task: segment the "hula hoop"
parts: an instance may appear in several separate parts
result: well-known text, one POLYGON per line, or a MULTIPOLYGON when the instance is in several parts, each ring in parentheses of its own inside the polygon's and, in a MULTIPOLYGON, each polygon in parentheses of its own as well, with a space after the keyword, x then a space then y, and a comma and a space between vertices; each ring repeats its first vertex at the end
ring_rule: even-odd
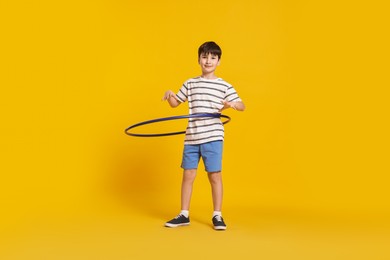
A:
POLYGON ((187 132, 185 131, 171 132, 167 133, 153 134, 142 134, 132 133, 128 131, 132 129, 143 125, 155 123, 164 121, 181 119, 194 118, 206 117, 211 118, 226 118, 227 120, 221 123, 224 124, 228 123, 231 119, 229 116, 220 114, 202 113, 204 114, 198 114, 184 115, 168 117, 163 118, 159 118, 142 122, 135 124, 130 126, 125 129, 125 133, 128 135, 138 137, 157 137, 175 135, 181 134, 185 134, 187 132))

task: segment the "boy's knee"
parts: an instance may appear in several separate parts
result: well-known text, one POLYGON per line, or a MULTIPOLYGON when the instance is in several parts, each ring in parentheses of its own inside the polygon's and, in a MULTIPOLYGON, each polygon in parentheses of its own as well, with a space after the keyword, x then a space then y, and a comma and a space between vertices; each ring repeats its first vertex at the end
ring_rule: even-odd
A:
POLYGON ((192 175, 196 174, 197 170, 198 169, 185 169, 184 172, 185 175, 192 175))
POLYGON ((221 182, 222 179, 221 172, 209 172, 208 175, 210 182, 216 183, 221 182))
POLYGON ((183 173, 184 177, 184 178, 189 179, 195 179, 197 171, 196 169, 186 169, 186 171, 185 169, 183 173))

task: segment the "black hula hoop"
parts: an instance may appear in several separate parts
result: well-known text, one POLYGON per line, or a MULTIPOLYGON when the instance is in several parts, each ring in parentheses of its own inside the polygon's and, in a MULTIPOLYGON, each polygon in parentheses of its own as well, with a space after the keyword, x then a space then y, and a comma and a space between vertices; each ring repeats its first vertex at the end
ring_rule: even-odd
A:
POLYGON ((221 123, 224 124, 228 123, 231 119, 229 116, 220 114, 204 113, 201 114, 196 114, 184 115, 168 117, 163 118, 159 118, 142 122, 135 124, 130 126, 125 129, 125 133, 128 135, 138 137, 157 137, 175 135, 181 134, 185 134, 187 132, 185 131, 173 132, 157 134, 139 134, 128 132, 132 129, 143 125, 159 122, 171 120, 183 119, 190 118, 198 118, 202 117, 217 118, 226 118, 227 120, 221 123))

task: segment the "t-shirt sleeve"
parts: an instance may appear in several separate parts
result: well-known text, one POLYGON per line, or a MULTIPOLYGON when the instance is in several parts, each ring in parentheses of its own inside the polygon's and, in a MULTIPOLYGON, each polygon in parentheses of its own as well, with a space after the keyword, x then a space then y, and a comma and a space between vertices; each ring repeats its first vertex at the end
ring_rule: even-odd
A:
POLYGON ((178 101, 182 103, 186 101, 188 97, 188 91, 187 82, 185 82, 180 89, 176 95, 178 101))
POLYGON ((242 101, 238 95, 236 91, 233 86, 229 86, 226 91, 225 100, 229 102, 236 101, 242 101))

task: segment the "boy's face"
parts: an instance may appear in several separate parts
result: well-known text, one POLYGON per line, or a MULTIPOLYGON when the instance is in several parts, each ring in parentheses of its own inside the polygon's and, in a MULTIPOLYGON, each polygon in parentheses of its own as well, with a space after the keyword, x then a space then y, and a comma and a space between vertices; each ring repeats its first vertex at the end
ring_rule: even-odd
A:
POLYGON ((213 73, 216 69, 216 68, 220 63, 220 61, 217 55, 212 55, 214 54, 208 53, 209 54, 202 53, 199 58, 199 64, 201 67, 203 75, 204 74, 208 74, 213 73))

